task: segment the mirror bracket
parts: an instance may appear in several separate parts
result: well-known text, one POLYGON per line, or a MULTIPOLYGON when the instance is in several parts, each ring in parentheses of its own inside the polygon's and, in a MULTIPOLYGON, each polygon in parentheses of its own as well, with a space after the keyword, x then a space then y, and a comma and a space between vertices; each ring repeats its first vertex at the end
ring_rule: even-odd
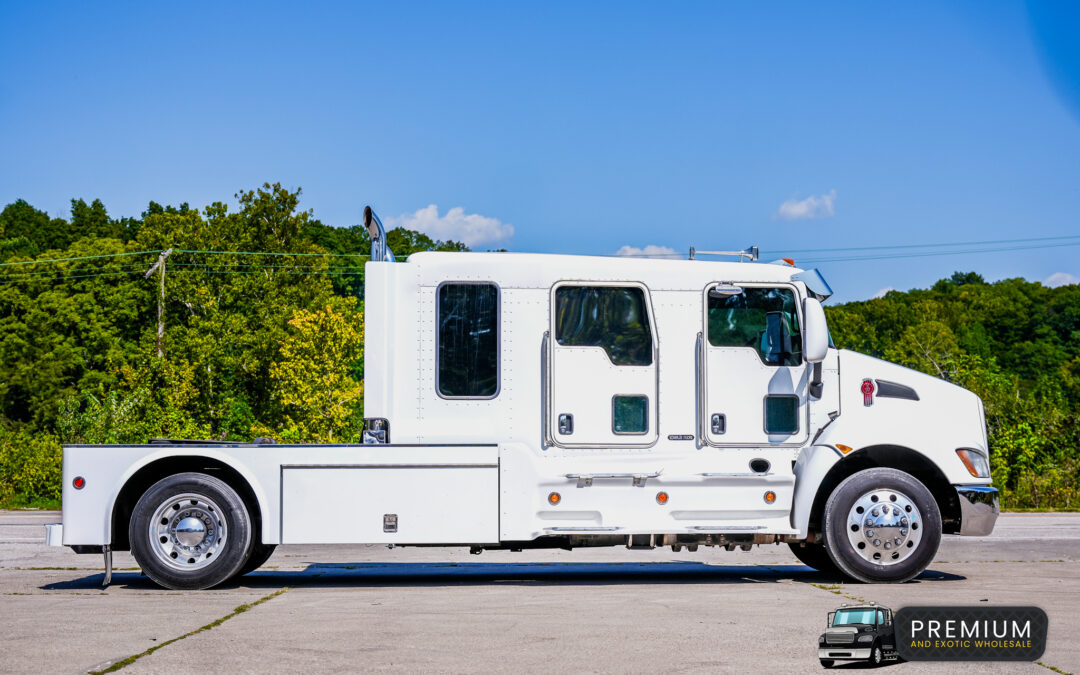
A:
POLYGON ((822 362, 819 361, 813 364, 812 378, 808 390, 810 396, 816 399, 820 399, 823 392, 822 367, 822 362))

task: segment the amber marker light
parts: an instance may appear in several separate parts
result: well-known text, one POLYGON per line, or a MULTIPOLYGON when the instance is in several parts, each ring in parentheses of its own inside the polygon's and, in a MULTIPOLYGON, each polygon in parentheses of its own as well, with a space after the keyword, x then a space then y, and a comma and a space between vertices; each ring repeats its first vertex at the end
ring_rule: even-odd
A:
POLYGON ((852 447, 842 444, 836 444, 835 447, 842 452, 841 453, 846 455, 852 451, 852 447))
POLYGON ((656 498, 657 503, 661 505, 665 505, 668 501, 669 497, 668 493, 662 491, 657 493, 656 498))
POLYGON ((557 492, 553 492, 548 495, 548 500, 551 505, 558 505, 561 501, 561 495, 557 492))
POLYGON ((771 491, 766 491, 764 495, 764 501, 768 504, 772 504, 776 501, 776 496, 775 492, 771 491))

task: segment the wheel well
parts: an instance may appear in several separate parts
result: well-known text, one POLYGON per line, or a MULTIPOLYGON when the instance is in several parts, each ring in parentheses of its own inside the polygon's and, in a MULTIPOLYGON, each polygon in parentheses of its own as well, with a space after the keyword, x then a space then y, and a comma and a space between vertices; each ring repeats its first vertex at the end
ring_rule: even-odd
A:
POLYGON ((934 497, 941 513, 944 533, 956 533, 960 526, 960 506, 956 491, 938 467, 924 455, 914 450, 901 446, 880 445, 864 448, 850 454, 835 464, 826 475, 818 489, 810 515, 809 527, 811 532, 820 533, 826 501, 833 491, 843 480, 862 470, 879 467, 894 468, 910 474, 924 484, 934 497))
POLYGON ((113 550, 129 550, 128 525, 136 503, 149 488, 160 480, 174 474, 189 472, 204 473, 222 480, 235 490, 243 500, 252 519, 253 531, 256 541, 261 541, 261 511, 253 490, 245 478, 230 466, 219 460, 198 456, 183 456, 160 459, 141 468, 123 485, 114 505, 111 520, 111 543, 113 550))

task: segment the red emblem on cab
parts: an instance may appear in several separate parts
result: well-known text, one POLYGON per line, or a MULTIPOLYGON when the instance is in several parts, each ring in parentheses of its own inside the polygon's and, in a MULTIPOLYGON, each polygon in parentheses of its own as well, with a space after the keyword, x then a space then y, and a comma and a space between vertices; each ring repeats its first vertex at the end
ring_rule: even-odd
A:
POLYGON ((875 390, 873 382, 869 379, 864 379, 860 389, 863 395, 865 407, 873 404, 873 394, 875 390))

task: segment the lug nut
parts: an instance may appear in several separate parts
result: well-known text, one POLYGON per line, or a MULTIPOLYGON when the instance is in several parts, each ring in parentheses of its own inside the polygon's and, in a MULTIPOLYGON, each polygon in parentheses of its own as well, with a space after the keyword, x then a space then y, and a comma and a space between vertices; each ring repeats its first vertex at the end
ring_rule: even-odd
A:
POLYGON ((874 531, 873 529, 869 529, 866 531, 866 535, 869 539, 870 538, 874 537, 874 531))
POLYGON ((900 545, 902 540, 901 539, 900 537, 895 537, 894 540, 894 544, 898 546, 900 545))
POLYGON ((876 507, 871 511, 871 515, 875 517, 877 517, 879 514, 879 508, 876 508, 876 507))
POLYGON ((891 542, 886 541, 884 544, 884 548, 887 550, 891 548, 891 542))
POLYGON ((906 528, 900 530, 900 535, 904 537, 906 537, 908 533, 908 531, 906 528))
POLYGON ((876 547, 880 547, 881 543, 881 541, 880 539, 876 539, 873 541, 873 545, 876 547))

